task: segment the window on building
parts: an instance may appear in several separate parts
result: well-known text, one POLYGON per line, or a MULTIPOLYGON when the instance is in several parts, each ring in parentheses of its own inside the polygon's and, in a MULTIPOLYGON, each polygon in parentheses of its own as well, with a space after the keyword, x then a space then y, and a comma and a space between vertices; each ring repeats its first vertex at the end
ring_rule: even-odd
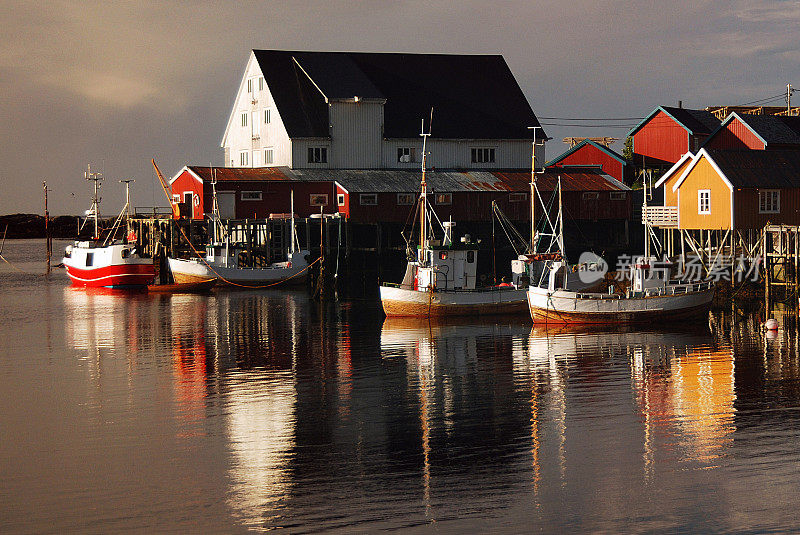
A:
POLYGON ((248 93, 252 93, 253 91, 253 79, 248 79, 247 82, 247 91, 248 93))
POLYGON ((585 200, 598 200, 599 198, 599 193, 597 192, 584 192, 582 195, 582 199, 585 200))
POLYGON ((359 203, 364 206, 374 206, 378 204, 377 199, 377 194, 373 193, 369 193, 365 194, 360 194, 359 199, 359 203))
POLYGON ((328 202, 328 194, 310 194, 310 205, 318 207, 321 206, 327 206, 328 202))
POLYGON ((242 127, 244 127, 248 126, 248 114, 247 112, 243 112, 241 115, 241 123, 242 127))
POLYGON ((264 123, 266 124, 270 124, 271 120, 271 110, 269 109, 265 109, 264 112, 264 123))
POLYGON ((345 195, 341 193, 337 194, 337 204, 340 208, 341 207, 345 206, 345 195))
POLYGON ((327 147, 308 147, 308 163, 327 163, 327 147))
POLYGON ((618 191, 616 192, 610 192, 610 200, 624 200, 628 197, 627 196, 626 192, 622 191, 618 191))
POLYGON ((414 149, 410 147, 399 147, 397 150, 397 163, 408 163, 414 161, 414 149))
POLYGON ((452 193, 439 193, 435 195, 435 204, 440 205, 448 205, 452 204, 452 193))
POLYGON ((410 205, 414 204, 415 194, 409 193, 397 193, 397 205, 410 205))
POLYGON ((174 194, 172 195, 173 203, 180 203, 180 194, 174 194))
POLYGON ((780 213, 780 190, 759 190, 759 213, 780 213))
POLYGON ((262 191, 241 191, 241 201, 262 201, 262 191))
POLYGON ((247 151, 243 151, 241 152, 240 153, 240 166, 248 166, 249 164, 249 154, 247 151))
POLYGON ((264 164, 266 165, 273 164, 273 149, 264 149, 264 164))
POLYGON ((262 76, 261 75, 258 79, 258 87, 259 91, 263 91, 264 87, 264 77, 262 76))
POLYGON ((258 112, 252 112, 252 138, 260 138, 260 124, 258 120, 258 112))
POLYGON ((523 202, 527 200, 527 193, 523 192, 513 192, 509 194, 509 201, 512 202, 523 202))
POLYGON ((698 190, 698 214, 710 214, 710 190, 698 190))
POLYGON ((471 163, 495 163, 495 148, 471 148, 471 163))

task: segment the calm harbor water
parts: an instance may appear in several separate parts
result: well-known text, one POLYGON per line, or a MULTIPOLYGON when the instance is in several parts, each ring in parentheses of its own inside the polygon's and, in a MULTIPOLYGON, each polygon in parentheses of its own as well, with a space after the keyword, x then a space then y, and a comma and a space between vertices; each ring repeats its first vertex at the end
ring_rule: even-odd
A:
POLYGON ((302 291, 215 291, 206 295, 153 295, 72 289, 62 269, 44 278, 42 241, 7 241, 2 255, 15 266, 0 263, 0 533, 105 533, 122 531, 231 533, 285 528, 289 532, 401 530, 455 532, 783 532, 800 530, 800 360, 795 329, 763 334, 755 317, 721 311, 690 324, 632 330, 534 329, 527 318, 441 323, 383 320, 378 301, 348 301, 319 306, 302 291))

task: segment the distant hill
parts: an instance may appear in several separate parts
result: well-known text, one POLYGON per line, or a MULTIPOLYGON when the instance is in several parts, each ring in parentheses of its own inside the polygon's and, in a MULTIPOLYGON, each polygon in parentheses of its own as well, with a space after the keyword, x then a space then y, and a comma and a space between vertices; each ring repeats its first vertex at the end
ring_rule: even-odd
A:
MULTIPOLYGON (((9 215, 0 216, 0 240, 7 227, 7 239, 22 238, 45 238, 45 221, 44 216, 35 214, 13 214, 9 215)), ((75 216, 60 216, 51 218, 49 226, 51 236, 55 238, 73 238, 77 236, 78 232, 78 224, 79 218, 75 216)))

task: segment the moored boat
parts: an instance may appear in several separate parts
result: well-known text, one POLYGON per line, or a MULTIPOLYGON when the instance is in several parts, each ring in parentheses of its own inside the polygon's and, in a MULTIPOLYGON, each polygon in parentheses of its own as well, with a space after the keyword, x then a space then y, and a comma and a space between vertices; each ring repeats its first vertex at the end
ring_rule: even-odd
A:
POLYGON ((400 284, 381 284, 380 289, 381 302, 386 316, 453 316, 496 315, 524 313, 526 309, 526 290, 511 283, 481 288, 476 287, 476 274, 478 247, 466 234, 457 244, 453 240, 454 222, 442 223, 443 238, 436 240, 432 230, 428 228, 433 218, 429 216, 430 208, 427 199, 426 168, 426 139, 430 134, 423 131, 421 190, 419 201, 420 240, 413 258, 409 259, 404 277, 400 284))
MULTIPOLYGON (((645 254, 628 267, 627 276, 628 286, 622 291, 615 292, 612 285, 607 293, 569 289, 566 279, 570 271, 562 260, 548 261, 541 272, 544 284, 530 284, 527 294, 529 310, 534 324, 637 324, 672 321, 708 312, 714 296, 715 284, 710 281, 691 282, 670 279, 671 265, 655 268, 650 252, 650 227, 645 221, 645 254)), ((563 229, 558 241, 563 244, 563 229)), ((645 190, 645 211, 647 195, 645 190)))
POLYGON ((103 177, 98 173, 92 173, 89 167, 85 175, 86 179, 94 181, 94 196, 92 200, 92 208, 86 213, 94 218, 94 234, 91 240, 77 241, 66 247, 62 262, 74 286, 85 287, 128 288, 144 288, 155 279, 155 267, 151 259, 139 257, 135 243, 120 243, 113 241, 114 232, 118 229, 130 205, 128 187, 129 181, 124 181, 126 185, 126 204, 105 240, 101 240, 99 234, 99 182, 103 177))
POLYGON ((302 284, 307 277, 309 251, 299 249, 294 222, 294 209, 293 192, 290 201, 290 245, 286 254, 286 260, 278 262, 255 262, 262 257, 254 257, 250 248, 237 244, 231 243, 228 233, 221 221, 216 198, 216 182, 212 181, 213 195, 212 212, 213 234, 216 240, 205 247, 205 254, 186 259, 169 257, 168 262, 175 284, 194 284, 213 279, 222 285, 250 287, 264 287, 281 283, 302 284))

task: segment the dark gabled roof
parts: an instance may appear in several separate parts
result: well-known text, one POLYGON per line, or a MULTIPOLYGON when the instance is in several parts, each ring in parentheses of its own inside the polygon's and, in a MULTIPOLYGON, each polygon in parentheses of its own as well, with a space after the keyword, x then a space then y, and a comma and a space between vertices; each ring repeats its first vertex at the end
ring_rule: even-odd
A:
POLYGON ((735 150, 703 149, 709 156, 735 188, 800 188, 800 151, 782 150, 767 151, 761 150, 735 150))
MULTIPOLYGON (((306 169, 291 169, 287 167, 238 168, 191 166, 186 167, 205 182, 210 182, 213 176, 220 182, 337 182, 350 193, 416 192, 420 190, 421 172, 416 170, 306 169)), ((454 192, 469 191, 497 192, 530 190, 530 170, 506 170, 502 171, 480 170, 438 170, 426 173, 426 180, 432 191, 454 192)), ((538 188, 543 191, 554 190, 560 177, 563 191, 626 191, 630 188, 598 169, 581 168, 549 170, 536 175, 538 188)))
MULTIPOLYGON (((334 180, 351 193, 362 192, 376 193, 387 192, 414 192, 420 189, 421 172, 408 170, 351 170, 295 169, 291 173, 306 181, 334 180)), ((426 182, 433 191, 455 192, 464 191, 529 191, 531 174, 529 170, 509 170, 505 171, 483 170, 445 170, 437 169, 426 174, 426 182)), ((548 170, 542 174, 537 174, 537 184, 542 191, 549 191, 554 189, 560 176, 564 191, 624 191, 630 189, 619 181, 597 169, 582 168, 574 170, 548 170)))
POLYGON ((714 116, 711 112, 704 110, 659 106, 644 118, 638 125, 628 132, 627 136, 632 136, 648 122, 654 116, 660 111, 671 117, 685 128, 690 134, 710 134, 719 126, 721 121, 714 116))
POLYGON ((589 145, 594 147, 620 162, 624 167, 627 163, 623 156, 606 146, 595 142, 589 139, 585 139, 555 158, 546 163, 545 166, 550 166, 555 164, 587 145, 589 145))
POLYGON ((735 118, 739 120, 745 124, 768 145, 771 144, 793 144, 800 145, 800 117, 794 116, 785 116, 753 115, 732 113, 722 124, 726 125, 735 118))
MULTIPOLYGON (((541 126, 502 56, 386 53, 316 52, 253 50, 290 137, 329 137, 326 97, 330 100, 358 97, 365 99, 384 98, 384 138, 416 138, 420 135, 420 119, 428 119, 434 107, 432 137, 450 139, 532 139, 528 127, 541 126)), ((537 137, 545 138, 544 132, 537 128, 537 137)))

